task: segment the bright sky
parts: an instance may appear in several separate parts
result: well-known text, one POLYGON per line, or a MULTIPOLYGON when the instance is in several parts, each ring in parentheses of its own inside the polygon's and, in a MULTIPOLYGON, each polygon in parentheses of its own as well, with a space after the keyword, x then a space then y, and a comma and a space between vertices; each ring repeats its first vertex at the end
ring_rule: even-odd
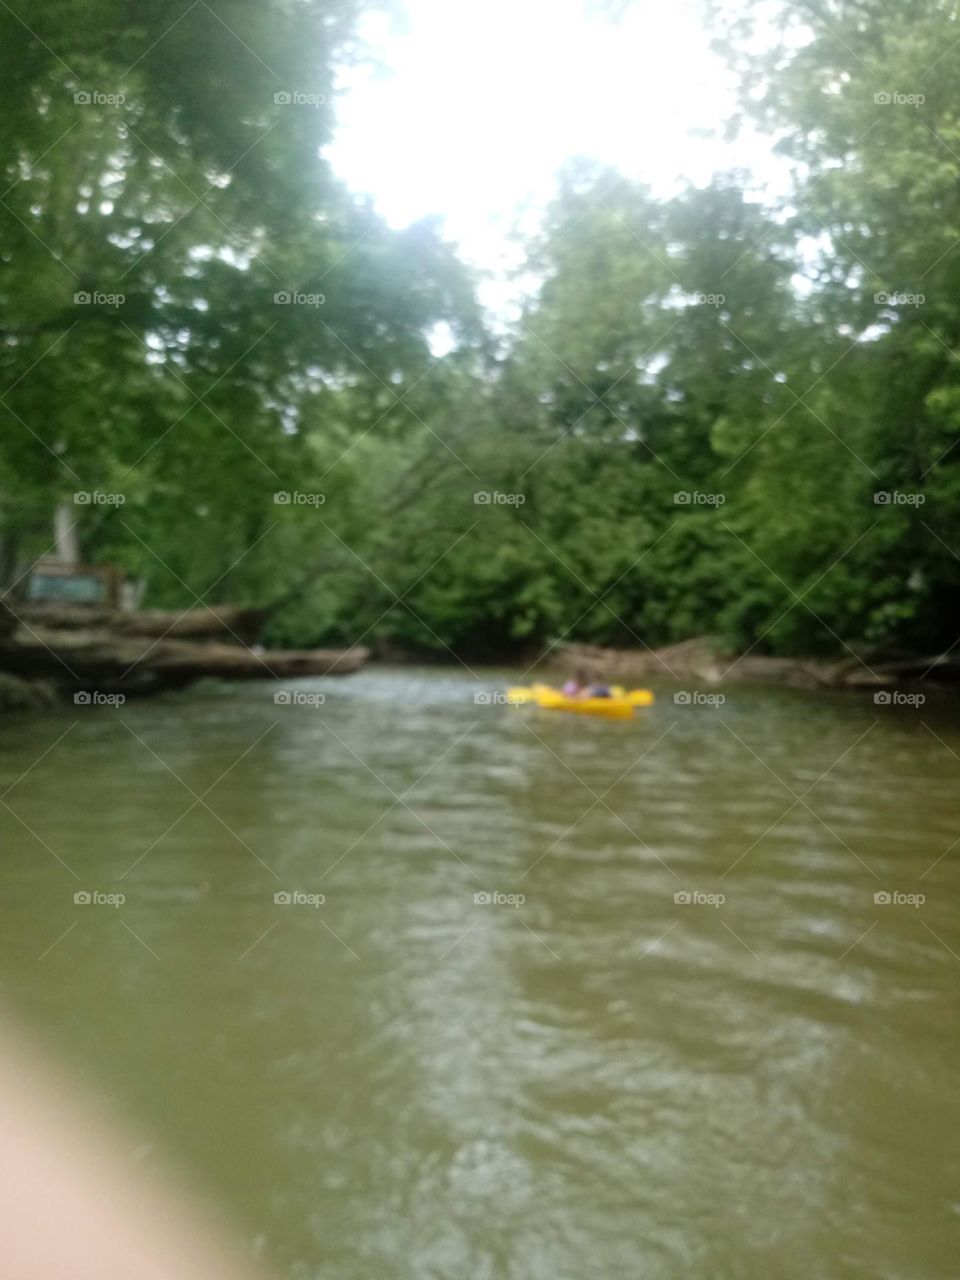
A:
POLYGON ((501 314, 515 292, 503 279, 519 254, 509 235, 522 219, 527 228, 554 191, 556 173, 565 161, 580 154, 610 164, 667 196, 684 178, 703 184, 717 169, 749 168, 765 183, 774 171, 767 141, 750 135, 733 144, 722 142, 718 131, 733 109, 733 78, 710 49, 696 0, 636 0, 619 22, 589 10, 585 0, 402 0, 406 17, 401 25, 380 14, 367 15, 360 32, 379 67, 347 67, 340 71, 339 133, 325 154, 351 189, 372 194, 378 209, 395 228, 428 214, 441 214, 446 232, 468 262, 495 275, 480 288, 483 301, 501 314))

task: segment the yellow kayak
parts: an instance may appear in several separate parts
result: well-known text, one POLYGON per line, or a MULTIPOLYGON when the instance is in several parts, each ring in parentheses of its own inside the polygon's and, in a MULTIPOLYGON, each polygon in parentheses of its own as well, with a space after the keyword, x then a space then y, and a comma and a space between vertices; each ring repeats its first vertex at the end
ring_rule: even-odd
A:
POLYGON ((623 719, 632 717, 634 708, 652 705, 654 698, 652 691, 642 689, 627 691, 621 686, 611 686, 611 696, 605 697, 569 695, 557 689, 543 684, 535 684, 531 687, 514 687, 507 691, 507 700, 514 705, 531 703, 543 709, 562 710, 580 714, 589 714, 623 719))

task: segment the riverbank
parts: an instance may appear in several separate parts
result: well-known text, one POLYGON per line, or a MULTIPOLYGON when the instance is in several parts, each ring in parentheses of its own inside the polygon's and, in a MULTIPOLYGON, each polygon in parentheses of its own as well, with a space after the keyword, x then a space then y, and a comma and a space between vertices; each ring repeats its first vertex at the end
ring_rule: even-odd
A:
POLYGON ((291 651, 271 651, 244 644, 191 643, 189 671, 181 671, 168 650, 179 662, 184 643, 137 635, 131 625, 123 640, 132 647, 122 656, 135 669, 143 657, 143 646, 150 646, 150 679, 116 681, 117 647, 111 649, 109 663, 104 663, 102 646, 91 632, 64 626, 56 632, 59 645, 69 651, 74 679, 59 669, 57 655, 32 628, 31 649, 46 659, 37 671, 0 670, 0 711, 37 710, 71 699, 80 688, 138 696, 181 687, 205 676, 220 679, 293 679, 322 675, 345 675, 358 671, 368 660, 377 667, 468 666, 540 669, 558 680, 579 669, 593 679, 638 686, 657 679, 711 685, 729 682, 784 686, 809 690, 876 690, 958 682, 960 667, 948 654, 894 660, 851 656, 835 661, 732 652, 712 638, 702 637, 659 648, 620 649, 573 642, 560 642, 544 651, 530 648, 518 653, 464 657, 452 651, 428 653, 379 646, 371 659, 367 649, 291 651), (163 669, 163 679, 156 679, 156 669, 163 669))
POLYGON ((657 678, 717 685, 725 681, 785 686, 804 689, 886 689, 922 683, 960 683, 960 662, 949 654, 902 657, 850 653, 841 659, 777 656, 732 651, 715 638, 703 636, 662 647, 621 649, 575 642, 558 642, 541 649, 526 647, 520 651, 477 654, 470 652, 405 650, 390 646, 376 646, 372 660, 375 664, 400 667, 480 665, 528 669, 538 668, 558 678, 580 669, 593 679, 635 685, 657 678))
POLYGON ((593 677, 631 684, 658 677, 715 684, 729 681, 784 685, 808 689, 881 689, 916 683, 932 672, 938 680, 960 677, 958 665, 945 655, 892 660, 874 657, 869 660, 852 655, 837 661, 732 653, 707 636, 656 649, 621 650, 576 643, 561 643, 554 647, 546 662, 553 669, 565 672, 581 669, 593 677))

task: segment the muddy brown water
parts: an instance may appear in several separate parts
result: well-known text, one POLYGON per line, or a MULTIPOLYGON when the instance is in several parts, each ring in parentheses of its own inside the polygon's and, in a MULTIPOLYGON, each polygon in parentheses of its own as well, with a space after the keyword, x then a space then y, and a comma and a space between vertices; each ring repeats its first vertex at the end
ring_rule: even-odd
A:
POLYGON ((226 1211, 239 1245, 289 1280, 551 1280, 942 1279, 960 1275, 959 799, 960 711, 932 695, 922 707, 875 706, 871 696, 732 687, 719 707, 659 684, 657 705, 625 724, 512 708, 474 698, 507 686, 510 673, 375 669, 338 681, 301 681, 279 705, 269 684, 6 719, 0 728, 2 1009, 85 1081, 102 1123, 132 1124, 226 1211))

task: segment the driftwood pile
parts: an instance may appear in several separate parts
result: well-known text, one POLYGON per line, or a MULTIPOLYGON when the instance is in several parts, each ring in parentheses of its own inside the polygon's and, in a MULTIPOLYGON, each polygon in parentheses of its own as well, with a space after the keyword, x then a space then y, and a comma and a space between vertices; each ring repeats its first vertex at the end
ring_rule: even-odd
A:
POLYGON ((657 649, 620 650, 575 643, 558 644, 549 656, 551 665, 565 672, 583 670, 592 678, 631 685, 653 677, 714 684, 725 680, 783 684, 804 688, 884 688, 925 678, 941 680, 960 680, 960 663, 951 654, 904 660, 887 660, 872 656, 861 659, 852 655, 840 661, 831 662, 749 654, 738 656, 727 652, 710 638, 700 638, 657 649))

